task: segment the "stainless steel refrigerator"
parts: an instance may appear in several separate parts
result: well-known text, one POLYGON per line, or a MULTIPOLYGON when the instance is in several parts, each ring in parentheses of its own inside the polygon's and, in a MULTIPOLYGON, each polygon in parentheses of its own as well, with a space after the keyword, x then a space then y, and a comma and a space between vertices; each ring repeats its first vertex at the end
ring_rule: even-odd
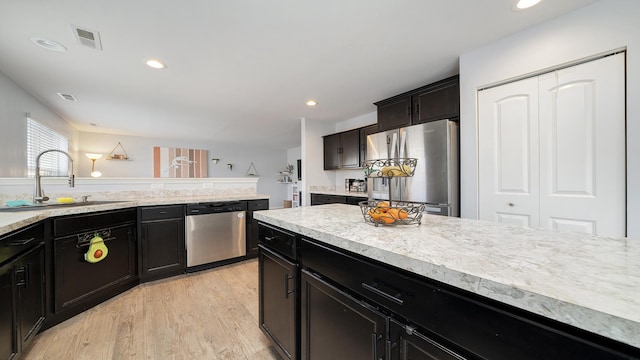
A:
POLYGON ((459 216, 459 165, 458 142, 458 124, 446 119, 374 134, 367 136, 367 160, 395 158, 418 158, 414 177, 377 178, 368 178, 367 183, 368 195, 370 199, 388 199, 390 194, 393 200, 426 203, 426 213, 450 216, 459 216))

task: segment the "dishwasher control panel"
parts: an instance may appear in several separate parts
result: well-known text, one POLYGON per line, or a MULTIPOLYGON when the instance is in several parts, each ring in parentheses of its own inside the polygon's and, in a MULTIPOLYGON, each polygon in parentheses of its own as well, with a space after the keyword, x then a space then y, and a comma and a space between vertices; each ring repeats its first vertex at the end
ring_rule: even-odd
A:
POLYGON ((191 215, 195 215, 216 213, 227 212, 242 211, 246 210, 246 202, 236 201, 238 202, 225 202, 205 203, 191 204, 187 206, 187 216, 191 215))

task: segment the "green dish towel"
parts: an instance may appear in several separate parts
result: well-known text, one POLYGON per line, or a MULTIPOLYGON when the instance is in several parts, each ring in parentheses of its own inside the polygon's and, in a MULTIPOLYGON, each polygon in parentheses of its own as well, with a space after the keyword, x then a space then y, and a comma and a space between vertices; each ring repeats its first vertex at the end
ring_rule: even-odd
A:
POLYGON ((7 205, 9 207, 28 206, 29 206, 33 205, 31 201, 23 200, 11 200, 13 201, 8 201, 4 204, 7 205))

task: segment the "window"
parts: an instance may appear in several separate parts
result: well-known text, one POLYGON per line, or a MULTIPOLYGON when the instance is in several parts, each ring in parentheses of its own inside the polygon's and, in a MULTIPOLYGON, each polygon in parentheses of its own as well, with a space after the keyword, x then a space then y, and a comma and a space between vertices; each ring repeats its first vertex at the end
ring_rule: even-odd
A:
MULTIPOLYGON (((36 157, 43 151, 53 149, 61 150, 67 152, 69 140, 64 136, 47 127, 28 117, 27 118, 27 177, 35 177, 36 157)), ((40 160, 40 173, 44 176, 66 176, 68 165, 68 158, 60 153, 52 152, 42 156, 40 160)))

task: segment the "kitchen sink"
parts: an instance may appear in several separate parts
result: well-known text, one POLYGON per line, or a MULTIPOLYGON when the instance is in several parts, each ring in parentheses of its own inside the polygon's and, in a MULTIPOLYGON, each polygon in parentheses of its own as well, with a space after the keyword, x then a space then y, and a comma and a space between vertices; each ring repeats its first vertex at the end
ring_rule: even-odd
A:
POLYGON ((51 209, 70 207, 88 206, 105 204, 127 202, 125 201, 113 201, 107 200, 103 201, 97 200, 95 201, 78 202, 66 203, 48 203, 42 204, 21 206, 11 207, 4 206, 0 207, 0 212, 12 212, 33 211, 51 209))

